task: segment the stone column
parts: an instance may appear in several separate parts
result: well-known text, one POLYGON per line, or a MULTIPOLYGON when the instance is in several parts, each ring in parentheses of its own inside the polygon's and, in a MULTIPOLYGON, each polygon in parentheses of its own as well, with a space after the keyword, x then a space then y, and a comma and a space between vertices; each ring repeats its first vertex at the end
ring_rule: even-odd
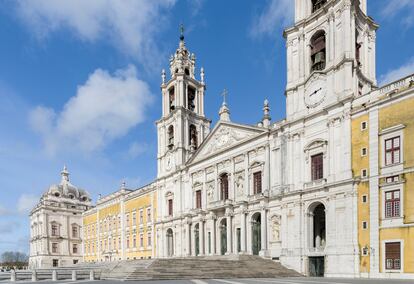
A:
POLYGON ((187 222, 186 225, 186 231, 187 235, 186 240, 186 255, 189 256, 191 255, 191 227, 189 222, 187 222))
POLYGON ((205 223, 203 219, 201 219, 200 224, 200 232, 199 236, 200 248, 200 255, 205 255, 205 237, 205 231, 204 229, 205 223))
POLYGON ((261 215, 261 249, 264 254, 266 253, 267 247, 267 214, 266 208, 262 208, 261 215))
POLYGON ((241 245, 241 253, 246 253, 246 210, 245 206, 242 206, 240 215, 241 229, 241 239, 240 237, 241 245))
POLYGON ((212 225, 211 240, 211 251, 212 255, 215 255, 216 253, 216 237, 217 231, 216 224, 216 220, 213 216, 212 218, 212 225))
POLYGON ((227 250, 226 254, 231 254, 232 252, 232 228, 231 224, 232 218, 230 214, 229 213, 226 217, 226 221, 227 237, 227 250))

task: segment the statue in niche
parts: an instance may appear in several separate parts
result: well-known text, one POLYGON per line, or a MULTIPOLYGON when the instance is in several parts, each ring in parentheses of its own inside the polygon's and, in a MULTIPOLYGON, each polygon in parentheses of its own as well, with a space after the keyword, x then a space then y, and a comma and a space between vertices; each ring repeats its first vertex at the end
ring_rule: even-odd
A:
POLYGON ((211 183, 209 186, 208 184, 207 195, 208 202, 212 202, 213 200, 213 186, 211 183))
POLYGON ((239 196, 243 196, 244 194, 244 179, 242 175, 239 175, 236 180, 237 195, 239 196))
POLYGON ((276 215, 272 217, 272 240, 275 241, 280 241, 280 227, 281 219, 279 215, 276 215))

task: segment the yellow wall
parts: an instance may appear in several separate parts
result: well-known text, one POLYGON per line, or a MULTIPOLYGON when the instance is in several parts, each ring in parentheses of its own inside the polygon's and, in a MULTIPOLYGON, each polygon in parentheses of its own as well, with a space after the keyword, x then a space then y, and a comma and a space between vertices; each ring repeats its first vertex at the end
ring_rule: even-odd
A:
MULTIPOLYGON (((414 149, 413 145, 414 137, 414 99, 408 99, 401 102, 394 103, 379 110, 379 131, 402 124, 406 126, 403 130, 404 144, 403 143, 404 170, 414 166, 414 149)), ((382 249, 382 240, 404 240, 403 250, 404 254, 404 273, 414 273, 414 227, 398 227, 400 228, 380 229, 381 252, 380 253, 380 270, 383 271, 384 252, 382 249)), ((403 200, 403 208, 404 224, 414 224, 414 173, 407 173, 401 176, 405 181, 402 192, 403 200)), ((379 146, 379 154, 381 158, 384 153, 383 144, 379 146)), ((382 194, 380 194, 380 205, 379 203, 380 212, 382 212, 383 203, 382 194)))
POLYGON ((84 259, 86 262, 90 262, 98 260, 97 259, 97 232, 96 234, 97 226, 97 214, 95 210, 91 213, 83 216, 83 220, 84 228, 83 226, 84 246, 84 259), (88 247, 90 247, 90 251, 86 251, 88 247))
MULTIPOLYGON (((369 210, 369 183, 367 180, 363 180, 357 185, 358 195, 358 241, 361 254, 360 261, 360 272, 369 272, 370 262, 369 256, 362 256, 362 248, 366 246, 369 248, 370 244, 369 221, 370 217, 369 210), (362 221, 368 221, 368 229, 362 229, 362 221), (363 203, 362 198, 365 194, 367 197, 367 203, 363 203)), ((352 167, 354 178, 360 178, 362 169, 369 169, 369 123, 368 125, 368 129, 361 131, 361 122, 366 121, 368 122, 369 116, 366 114, 353 119, 352 122, 352 167), (367 156, 361 156, 361 150, 363 147, 367 148, 367 156)))
MULTIPOLYGON (((414 99, 408 99, 401 102, 395 103, 389 106, 384 107, 379 110, 379 123, 380 131, 387 128, 401 124, 406 126, 403 133, 404 137, 404 164, 405 168, 414 166, 414 151, 413 147, 414 135, 414 99)), ((382 155, 383 150, 380 146, 380 154, 382 155)))

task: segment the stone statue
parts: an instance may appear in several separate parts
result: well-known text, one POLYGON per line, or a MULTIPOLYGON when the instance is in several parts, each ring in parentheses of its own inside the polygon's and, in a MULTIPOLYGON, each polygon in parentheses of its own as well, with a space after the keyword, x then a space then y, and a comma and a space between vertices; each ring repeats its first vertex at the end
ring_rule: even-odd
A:
POLYGON ((272 237, 273 241, 280 241, 280 216, 278 215, 276 215, 272 217, 272 237))
POLYGON ((238 196, 243 196, 244 194, 244 179, 242 175, 238 176, 236 180, 236 184, 237 192, 238 196))

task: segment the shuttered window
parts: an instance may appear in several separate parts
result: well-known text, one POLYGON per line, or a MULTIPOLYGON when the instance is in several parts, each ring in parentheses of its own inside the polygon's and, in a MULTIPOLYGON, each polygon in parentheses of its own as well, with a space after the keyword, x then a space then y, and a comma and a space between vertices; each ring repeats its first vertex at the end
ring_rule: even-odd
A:
POLYGON ((390 165, 400 163, 400 136, 385 140, 385 165, 390 165))
POLYGON ((396 190, 394 191, 389 191, 385 193, 385 217, 388 218, 400 217, 400 190, 396 190))
POLYGON ((397 270, 401 269, 401 243, 399 242, 395 242, 391 243, 386 243, 385 246, 385 261, 386 269, 393 270, 397 270))
POLYGON ((173 201, 174 200, 170 199, 168 201, 168 215, 171 216, 173 215, 173 201))
POLYGON ((311 157, 311 175, 312 181, 318 180, 323 178, 323 154, 318 154, 311 157))
POLYGON ((221 198, 221 200, 227 200, 229 198, 228 191, 228 176, 227 174, 223 174, 222 176, 221 174, 220 180, 221 198))
POLYGON ((201 196, 201 190, 197 190, 196 193, 196 208, 200 209, 202 207, 201 196))
POLYGON ((257 172, 253 174, 254 188, 254 194, 257 194, 262 192, 262 172, 257 172))

